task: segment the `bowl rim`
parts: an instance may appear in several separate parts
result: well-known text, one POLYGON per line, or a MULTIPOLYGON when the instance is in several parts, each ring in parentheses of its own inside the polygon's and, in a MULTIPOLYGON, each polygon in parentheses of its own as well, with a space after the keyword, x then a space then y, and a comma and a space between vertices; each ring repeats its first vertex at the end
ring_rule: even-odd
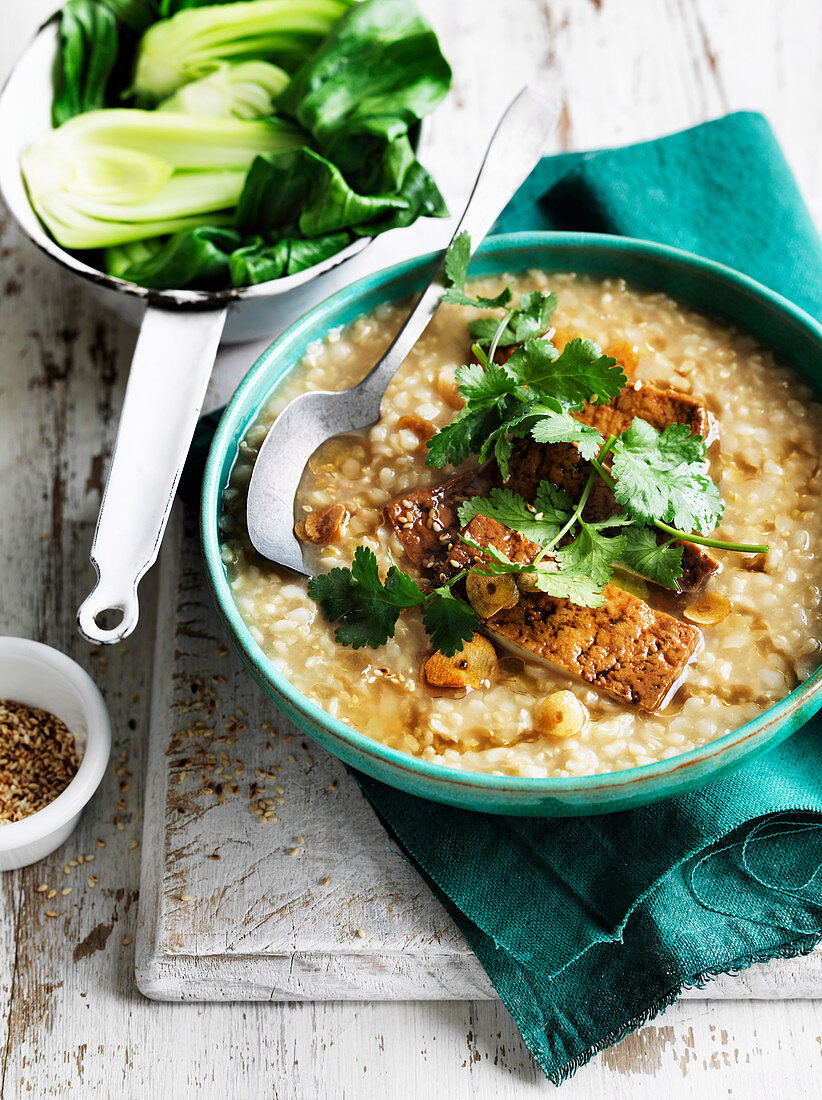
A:
MULTIPOLYGON (((332 716, 297 689, 273 665, 249 631, 233 599, 220 555, 218 519, 222 491, 221 476, 226 457, 237 448, 241 432, 253 418, 248 409, 249 397, 278 358, 281 349, 298 340, 313 327, 319 313, 332 317, 367 293, 418 272, 421 280, 440 254, 428 253, 363 277, 324 300, 294 322, 258 358, 238 386, 223 413, 210 446, 202 484, 200 516, 200 533, 206 573, 217 607, 248 667, 298 714, 367 757, 437 786, 454 784, 471 789, 561 798, 565 795, 594 794, 634 785, 639 780, 654 781, 700 765, 764 733, 770 726, 779 729, 801 705, 806 721, 822 702, 822 664, 787 696, 743 725, 699 747, 653 763, 608 772, 569 776, 532 777, 490 774, 427 761, 381 743, 332 716)), ((477 253, 511 253, 512 271, 516 271, 516 251, 544 247, 548 249, 573 248, 598 249, 620 254, 631 253, 674 264, 701 277, 731 285, 755 302, 780 315, 822 346, 822 325, 792 302, 735 269, 671 246, 609 234, 551 231, 527 231, 489 236, 477 253)), ((254 406, 254 414, 281 379, 277 380, 254 406)))
POLYGON ((105 773, 110 756, 111 742, 110 718, 99 689, 86 671, 68 656, 55 648, 29 639, 4 634, 0 639, 0 661, 5 654, 27 656, 42 667, 45 676, 67 680, 76 692, 85 716, 87 728, 86 748, 76 774, 58 796, 46 806, 21 820, 0 825, 0 852, 7 852, 36 843, 57 832, 80 812, 95 793, 105 773))

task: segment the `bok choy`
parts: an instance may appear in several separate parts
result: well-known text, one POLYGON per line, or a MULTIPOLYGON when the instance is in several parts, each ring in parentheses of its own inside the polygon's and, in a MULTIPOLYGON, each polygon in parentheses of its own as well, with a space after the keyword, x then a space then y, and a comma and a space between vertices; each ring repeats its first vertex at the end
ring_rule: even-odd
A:
POLYGON ((230 224, 250 166, 258 155, 299 146, 303 139, 293 126, 279 119, 254 120, 218 119, 161 112, 113 109, 83 113, 43 136, 22 157, 21 164, 32 205, 57 242, 67 248, 101 248, 205 224, 230 224))
POLYGON ((242 2, 184 9, 150 27, 143 36, 137 54, 133 91, 141 102, 151 105, 169 96, 184 84, 208 74, 219 62, 230 59, 263 59, 292 66, 301 61, 305 54, 319 45, 323 38, 350 6, 352 0, 246 0, 242 2))
POLYGON ((185 85, 159 104, 158 110, 214 117, 231 117, 244 119, 263 118, 272 114, 274 101, 289 83, 289 75, 279 67, 264 61, 222 62, 212 73, 185 85))
POLYGON ((433 179, 414 155, 419 122, 447 93, 452 75, 435 36, 411 0, 245 0, 217 4, 194 0, 69 0, 62 12, 53 106, 54 130, 37 140, 20 161, 32 205, 57 242, 67 249, 101 252, 86 261, 117 276, 155 289, 243 286, 293 274, 340 252, 358 236, 370 236, 448 211, 433 179))

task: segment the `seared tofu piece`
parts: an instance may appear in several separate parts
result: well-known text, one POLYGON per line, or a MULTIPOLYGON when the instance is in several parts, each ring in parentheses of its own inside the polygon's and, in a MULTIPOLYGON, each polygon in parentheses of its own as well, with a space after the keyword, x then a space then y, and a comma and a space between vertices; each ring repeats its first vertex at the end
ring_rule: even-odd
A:
POLYGON ((435 578, 450 575, 453 569, 447 564, 461 527, 457 510, 464 501, 478 495, 487 495, 492 485, 492 480, 481 472, 473 471, 458 476, 436 485, 411 491, 385 506, 385 516, 396 534, 407 556, 420 572, 434 574, 435 578))
MULTIPOLYGON (((685 394, 638 383, 624 391, 609 405, 588 406, 575 417, 599 429, 604 435, 619 434, 629 426, 634 417, 642 417, 660 431, 670 423, 684 423, 708 440, 716 436, 716 423, 702 402, 685 394)), ((547 480, 565 490, 574 500, 578 500, 593 468, 579 453, 574 444, 564 443, 550 445, 538 444, 527 438, 517 442, 509 464, 509 477, 505 485, 529 501, 534 500, 540 481, 547 480)), ((707 578, 720 570, 720 564, 707 550, 683 540, 682 576, 678 585, 679 592, 691 592, 699 588, 707 578)), ((602 521, 620 510, 609 486, 599 478, 595 483, 583 514, 589 522, 602 521)))
MULTIPOLYGON (((621 701, 652 712, 663 708, 685 678, 690 663, 703 644, 700 630, 657 610, 623 590, 607 584, 603 606, 591 610, 541 593, 522 593, 517 604, 483 621, 483 629, 497 644, 527 659, 541 661, 575 676, 621 701)), ((492 545, 516 562, 532 561, 539 548, 521 535, 485 517, 477 516, 466 528, 464 534, 482 546, 492 545)), ((472 550, 477 562, 484 556, 472 550)))
POLYGON ((574 415, 579 420, 600 430, 606 437, 611 434, 619 435, 628 428, 634 418, 638 417, 645 420, 659 431, 674 423, 687 425, 693 434, 701 435, 709 445, 717 437, 717 423, 701 400, 675 390, 658 388, 646 382, 637 381, 626 388, 611 403, 600 405, 586 405, 584 409, 574 415))

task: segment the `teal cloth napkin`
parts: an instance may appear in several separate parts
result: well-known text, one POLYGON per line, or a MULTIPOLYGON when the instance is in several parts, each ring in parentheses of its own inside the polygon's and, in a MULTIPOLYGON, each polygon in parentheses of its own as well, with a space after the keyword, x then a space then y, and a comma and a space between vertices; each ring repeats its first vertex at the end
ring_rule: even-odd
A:
MULTIPOLYGON (((456 810, 401 793, 360 774, 358 782, 388 831, 457 923, 515 1020, 530 1051, 546 1075, 557 1083, 673 1001, 685 985, 700 984, 710 975, 746 967, 756 961, 808 952, 822 937, 822 722, 816 719, 778 749, 691 794, 645 808, 606 816, 557 820, 516 819, 456 810)), ((736 267, 795 301, 815 316, 822 316, 822 245, 769 125, 758 115, 743 112, 655 141, 621 149, 545 158, 504 212, 496 231, 563 228, 618 233, 675 245, 736 267)), ((202 423, 198 451, 210 436, 209 424, 202 423)))

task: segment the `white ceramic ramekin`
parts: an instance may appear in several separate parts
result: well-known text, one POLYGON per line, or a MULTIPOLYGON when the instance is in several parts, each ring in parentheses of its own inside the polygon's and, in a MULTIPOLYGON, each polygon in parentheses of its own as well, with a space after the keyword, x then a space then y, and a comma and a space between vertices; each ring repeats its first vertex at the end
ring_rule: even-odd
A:
POLYGON ((30 640, 0 635, 0 697, 49 711, 64 722, 74 735, 81 762, 76 775, 62 793, 45 808, 20 821, 0 825, 0 870, 10 870, 34 863, 48 855, 66 841, 76 826, 81 812, 100 784, 110 756, 111 738, 109 717, 100 692, 87 673, 67 656, 52 648, 30 640))

